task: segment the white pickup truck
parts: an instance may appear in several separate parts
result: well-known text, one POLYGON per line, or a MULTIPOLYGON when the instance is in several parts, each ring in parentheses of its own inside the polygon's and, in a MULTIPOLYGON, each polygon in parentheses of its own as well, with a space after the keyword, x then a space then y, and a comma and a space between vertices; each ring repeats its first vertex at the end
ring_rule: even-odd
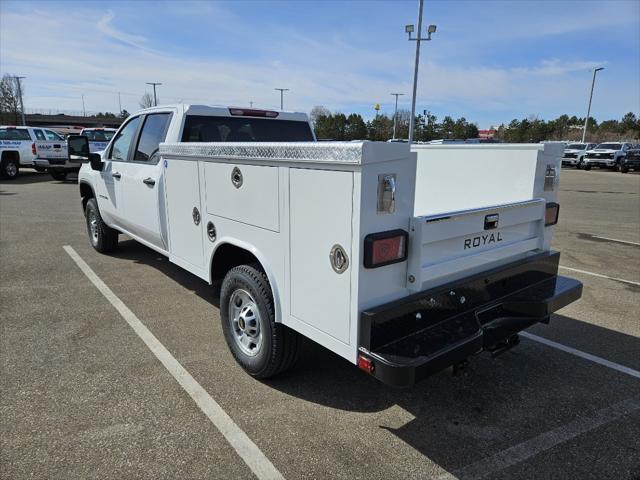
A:
MULTIPOLYGON (((42 170, 46 169, 55 180, 64 181, 69 173, 74 173, 79 171, 79 165, 69 162, 66 142, 62 141, 37 141, 33 143, 36 156, 33 162, 36 167, 42 170)), ((80 135, 87 137, 89 144, 90 152, 95 153, 105 150, 109 142, 115 134, 116 130, 111 128, 85 128, 81 130, 80 135)))
POLYGON ((63 137, 51 130, 39 127, 19 126, 0 126, 0 178, 13 179, 18 177, 20 168, 24 167, 35 168, 39 171, 44 171, 43 168, 35 165, 34 160, 36 156, 34 142, 48 140, 60 143, 64 143, 63 137))
POLYGON ((289 368, 297 357, 300 334, 314 340, 389 385, 409 385, 442 368, 458 365, 482 350, 497 354, 517 344, 519 331, 539 322, 548 323, 552 312, 581 297, 582 286, 578 281, 557 275, 559 254, 549 249, 558 214, 557 194, 561 147, 550 145, 459 145, 419 146, 412 152, 407 144, 371 142, 316 142, 305 114, 187 105, 149 108, 130 116, 101 155, 90 153, 87 137, 69 136, 69 161, 81 163, 79 186, 90 242, 96 250, 105 254, 117 248, 119 234, 126 234, 220 289, 220 316, 226 341, 237 362, 251 375, 265 379, 289 368))

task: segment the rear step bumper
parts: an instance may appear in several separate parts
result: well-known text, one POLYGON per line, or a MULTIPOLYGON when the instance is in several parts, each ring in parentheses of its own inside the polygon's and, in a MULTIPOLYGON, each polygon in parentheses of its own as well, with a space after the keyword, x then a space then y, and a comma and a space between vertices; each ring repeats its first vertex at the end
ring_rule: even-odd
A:
POLYGON ((582 293, 582 284, 577 280, 557 275, 559 256, 558 251, 538 255, 440 287, 418 293, 397 301, 362 312, 361 321, 359 356, 367 361, 372 375, 387 384, 397 386, 407 386, 449 366, 458 364, 471 355, 484 350, 494 350, 515 334, 538 322, 548 323, 550 314, 580 298, 582 293))

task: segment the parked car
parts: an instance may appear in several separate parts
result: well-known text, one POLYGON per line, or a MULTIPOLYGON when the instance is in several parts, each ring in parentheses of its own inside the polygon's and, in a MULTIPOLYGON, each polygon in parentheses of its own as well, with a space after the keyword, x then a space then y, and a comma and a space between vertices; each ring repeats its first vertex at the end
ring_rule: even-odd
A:
POLYGON ((596 147, 597 144, 593 143, 571 143, 566 146, 563 152, 562 162, 562 166, 573 166, 579 169, 583 167, 585 153, 596 147))
POLYGON ((620 166, 620 171, 623 173, 627 173, 631 170, 640 171, 640 145, 633 145, 628 151, 627 149, 626 155, 620 166))
POLYGON ((35 165, 34 161, 36 154, 33 144, 38 140, 52 140, 63 141, 63 137, 51 130, 39 127, 17 126, 0 126, 0 177, 8 179, 15 179, 19 174, 20 167, 32 167, 39 171, 44 171, 42 168, 35 165))
POLYGON ((306 114, 192 105, 176 105, 146 109, 129 117, 102 154, 90 153, 87 137, 73 136, 68 139, 69 161, 80 165, 79 186, 89 240, 96 252, 108 253, 117 248, 119 233, 127 234, 205 281, 220 286, 220 316, 223 335, 236 361, 253 377, 268 378, 286 370, 296 361, 301 336, 306 336, 358 366, 363 371, 390 385, 408 385, 484 350, 500 353, 518 344, 518 332, 540 322, 548 323, 552 313, 581 297, 582 283, 558 275, 559 253, 551 251, 550 244, 560 211, 557 199, 561 149, 558 145, 466 146, 462 156, 458 145, 422 146, 441 155, 439 162, 412 152, 408 144, 380 142, 316 142, 306 114))
POLYGON ((619 169, 627 151, 631 148, 631 143, 615 142, 607 142, 599 144, 594 148, 587 151, 584 157, 584 170, 591 170, 592 167, 607 168, 614 170, 619 169))

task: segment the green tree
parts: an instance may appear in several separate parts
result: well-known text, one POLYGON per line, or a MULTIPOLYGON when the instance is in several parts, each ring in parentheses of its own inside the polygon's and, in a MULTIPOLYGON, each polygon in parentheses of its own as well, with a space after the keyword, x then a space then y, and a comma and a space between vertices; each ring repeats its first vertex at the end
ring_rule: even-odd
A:
POLYGON ((353 113, 347 118, 345 137, 346 140, 362 140, 367 139, 367 127, 361 115, 353 113))

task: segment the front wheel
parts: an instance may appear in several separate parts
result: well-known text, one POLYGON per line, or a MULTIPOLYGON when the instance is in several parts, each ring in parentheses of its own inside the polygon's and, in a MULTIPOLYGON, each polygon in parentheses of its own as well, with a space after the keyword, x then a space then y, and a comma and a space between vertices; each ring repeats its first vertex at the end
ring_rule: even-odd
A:
POLYGON ((63 181, 66 179, 67 173, 66 171, 62 170, 63 171, 57 170, 51 170, 50 173, 52 177, 54 180, 63 181))
POLYGON ((591 166, 587 164, 587 165, 584 166, 584 170, 588 171, 591 170, 592 167, 591 166))
POLYGON ((102 220, 95 197, 87 201, 85 211, 85 215, 88 233, 91 244, 95 250, 101 253, 109 253, 116 249, 118 242, 118 232, 110 227, 102 220))
POLYGON ((620 172, 623 173, 628 173, 629 171, 629 167, 623 165, 623 166, 620 167, 620 172))
POLYGON ((252 265, 241 265, 231 269, 226 275, 221 286, 220 301, 220 313, 223 333, 228 346, 236 361, 252 376, 259 378, 269 378, 290 368, 297 359, 299 339, 298 334, 283 324, 275 322, 274 304, 271 287, 265 274, 259 267, 252 265))
POLYGON ((576 169, 580 170, 581 169, 584 167, 584 162, 581 158, 576 165, 576 169))
POLYGON ((46 168, 45 167, 41 167, 37 166, 33 168, 38 172, 41 173, 46 171, 46 168))

